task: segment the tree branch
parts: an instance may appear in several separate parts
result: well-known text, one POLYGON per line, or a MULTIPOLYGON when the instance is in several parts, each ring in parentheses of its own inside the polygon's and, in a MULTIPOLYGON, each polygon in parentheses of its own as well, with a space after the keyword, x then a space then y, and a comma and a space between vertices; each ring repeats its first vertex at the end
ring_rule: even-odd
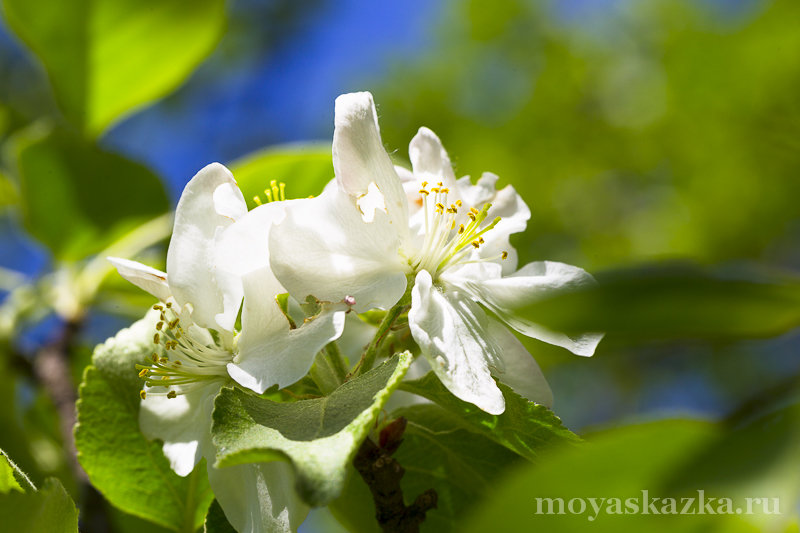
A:
POLYGON ((399 447, 406 424, 406 419, 400 418, 385 427, 380 436, 380 445, 376 445, 371 439, 367 438, 361 446, 353 462, 354 466, 370 489, 376 509, 376 519, 384 533, 418 533, 420 525, 425 519, 427 511, 437 508, 438 496, 434 489, 429 489, 417 497, 410 506, 405 505, 400 482, 405 472, 402 466, 391 456, 399 447))
POLYGON ((77 399, 77 393, 73 385, 69 365, 70 355, 76 338, 82 327, 81 320, 70 320, 65 323, 63 330, 57 339, 40 349, 34 360, 33 367, 34 374, 46 391, 54 405, 58 414, 61 435, 69 464, 78 480, 87 481, 86 475, 77 460, 73 434, 73 428, 76 422, 75 404, 77 399))

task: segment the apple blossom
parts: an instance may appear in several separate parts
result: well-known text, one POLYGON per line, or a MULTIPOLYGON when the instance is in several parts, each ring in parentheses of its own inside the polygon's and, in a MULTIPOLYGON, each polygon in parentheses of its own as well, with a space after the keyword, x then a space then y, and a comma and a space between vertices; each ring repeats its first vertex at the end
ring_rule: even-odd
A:
POLYGON ((534 262, 516 271, 516 254, 509 242, 509 235, 524 230, 531 212, 511 185, 495 191, 496 176, 487 173, 473 186, 468 177, 456 180, 449 158, 435 134, 423 127, 411 142, 409 151, 413 172, 395 167, 382 145, 372 96, 368 92, 342 95, 336 100, 333 157, 335 179, 318 198, 299 200, 286 207, 284 220, 277 221, 270 235, 271 267, 280 282, 296 299, 311 295, 322 300, 336 301, 353 296, 358 312, 374 308, 388 309, 406 305, 408 286, 411 282, 408 318, 411 334, 435 373, 454 395, 494 415, 505 411, 504 399, 492 376, 497 377, 531 400, 550 405, 553 396, 533 358, 498 320, 525 335, 566 348, 579 355, 591 356, 602 335, 586 334, 572 337, 549 330, 514 314, 513 309, 558 289, 593 282, 592 277, 580 268, 553 262, 534 262))

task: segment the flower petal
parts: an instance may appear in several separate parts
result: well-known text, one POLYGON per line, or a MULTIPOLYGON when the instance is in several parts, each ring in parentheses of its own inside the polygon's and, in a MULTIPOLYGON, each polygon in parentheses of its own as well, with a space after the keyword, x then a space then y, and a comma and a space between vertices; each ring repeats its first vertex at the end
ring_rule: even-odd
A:
MULTIPOLYGON (((335 100, 335 126, 332 149, 334 172, 342 190, 355 199, 367 194, 371 182, 383 196, 383 203, 390 220, 399 228, 406 228, 408 215, 405 193, 392 163, 382 144, 374 102, 371 94, 367 92, 343 94, 335 100)), ((370 218, 372 214, 364 214, 370 218)), ((371 202, 376 205, 374 198, 371 202)))
POLYGON ((222 294, 214 278, 215 243, 218 230, 231 225, 235 219, 244 215, 247 210, 245 201, 231 173, 221 164, 213 163, 200 170, 185 187, 177 206, 172 240, 167 254, 167 269, 172 294, 180 305, 191 303, 194 308, 193 319, 202 326, 215 329, 220 328, 215 319, 216 315, 224 312, 222 294))
POLYGON ((170 463, 172 469, 180 476, 188 475, 203 455, 204 448, 208 449, 211 437, 211 418, 214 400, 223 384, 223 380, 213 380, 205 384, 194 387, 174 398, 168 398, 164 395, 150 394, 140 403, 139 422, 143 434, 149 439, 159 439, 163 441, 163 450, 170 463))
POLYGON ((346 304, 324 304, 322 313, 295 329, 289 329, 289 324, 279 308, 271 291, 264 294, 263 282, 264 272, 257 271, 243 277, 245 295, 242 319, 242 332, 238 340, 239 352, 233 362, 228 364, 229 375, 243 386, 260 393, 276 383, 281 388, 295 383, 309 371, 315 356, 327 343, 339 337, 344 328, 346 304))
POLYGON ((167 281, 167 274, 158 270, 140 263, 126 259, 113 257, 107 257, 108 261, 115 267, 121 276, 138 287, 144 290, 162 301, 167 300, 171 295, 170 288, 167 281))
POLYGON ((317 198, 294 201, 286 205, 286 216, 270 233, 270 262, 274 273, 283 286, 300 302, 310 294, 323 301, 338 302, 348 295, 356 298, 355 310, 361 312, 377 307, 388 309, 403 295, 406 286, 405 267, 398 253, 399 239, 396 229, 381 212, 377 212, 375 220, 368 224, 363 221, 351 198, 337 189, 329 189, 317 198))
POLYGON ((409 156, 412 164, 414 176, 418 182, 427 181, 431 187, 440 181, 445 187, 451 190, 447 200, 453 202, 461 197, 450 160, 439 138, 430 129, 422 127, 410 142, 409 149, 409 156))
POLYGON ((412 305, 408 315, 411 333, 433 370, 442 382, 454 395, 463 400, 472 403, 490 414, 501 414, 505 409, 505 403, 501 392, 492 378, 489 366, 499 364, 496 358, 496 347, 487 333, 487 317, 481 309, 465 295, 455 292, 442 293, 433 284, 430 274, 423 270, 417 274, 412 293, 412 305))
POLYGON ((296 531, 309 512, 309 507, 301 501, 294 488, 294 475, 289 464, 282 461, 246 464, 214 469, 209 463, 208 476, 212 490, 228 521, 237 531, 257 533, 287 533, 296 531))
POLYGON ((488 330, 497 345, 499 353, 503 361, 503 367, 502 371, 498 369, 491 373, 505 384, 509 386, 522 396, 530 400, 552 408, 553 400, 552 392, 539 367, 533 357, 522 344, 505 325, 493 319, 489 319, 488 330))
POLYGON ((491 230, 483 235, 485 242, 480 249, 480 257, 499 257, 504 251, 509 253, 505 260, 499 262, 503 268, 503 273, 507 275, 515 271, 517 266, 517 255, 510 243, 509 235, 524 231, 530 218, 530 210, 513 186, 509 185, 498 191, 494 190, 499 179, 497 175, 485 172, 474 186, 467 176, 458 180, 458 188, 465 204, 474 207, 479 208, 487 203, 491 204, 486 220, 490 221, 501 216, 499 223, 491 230))
POLYGON ((581 268, 557 262, 544 261, 529 263, 512 275, 500 278, 480 280, 455 279, 447 277, 447 281, 469 292, 511 327, 524 334, 551 344, 563 347, 578 355, 591 356, 603 335, 599 333, 588 333, 572 336, 552 331, 540 325, 514 315, 514 310, 558 291, 593 283, 594 279, 581 268))
POLYGON ((220 232, 214 252, 216 268, 215 280, 223 296, 223 311, 215 316, 216 322, 225 330, 232 331, 241 305, 243 296, 242 277, 250 272, 267 270, 266 276, 261 281, 264 285, 264 293, 272 293, 271 299, 276 294, 285 292, 269 270, 269 232, 274 222, 283 218, 285 202, 272 202, 258 207, 242 216, 237 221, 220 232))

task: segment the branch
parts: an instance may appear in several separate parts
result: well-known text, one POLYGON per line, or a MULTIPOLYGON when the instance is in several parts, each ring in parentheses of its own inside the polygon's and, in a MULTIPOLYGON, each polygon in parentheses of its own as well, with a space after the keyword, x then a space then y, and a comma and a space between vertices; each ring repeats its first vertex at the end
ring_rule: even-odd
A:
POLYGON ((57 339, 42 348, 36 355, 33 365, 33 372, 50 397, 58 413, 61 435, 70 466, 78 479, 86 481, 86 475, 77 460, 73 434, 73 428, 76 422, 75 404, 77 399, 77 394, 73 385, 69 365, 70 355, 76 338, 82 326, 80 320, 70 320, 65 323, 63 330, 57 339))
POLYGON ((372 494, 376 510, 376 519, 384 533, 418 533, 420 525, 425 519, 427 511, 437 507, 438 495, 434 489, 430 489, 419 495, 410 506, 405 505, 400 482, 405 472, 402 466, 391 456, 399 447, 406 424, 406 419, 400 418, 386 426, 380 436, 380 445, 376 445, 371 439, 367 438, 361 446, 353 462, 354 466, 368 486, 372 494))

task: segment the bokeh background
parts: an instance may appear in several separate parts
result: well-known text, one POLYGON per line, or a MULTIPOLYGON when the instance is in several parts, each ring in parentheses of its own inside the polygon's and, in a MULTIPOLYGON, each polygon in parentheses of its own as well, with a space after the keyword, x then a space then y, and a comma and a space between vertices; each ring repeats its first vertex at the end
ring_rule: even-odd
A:
MULTIPOLYGON (((515 239, 522 262, 547 259, 579 265, 594 273, 663 261, 690 261, 732 275, 755 270, 781 276, 800 272, 800 4, 795 0, 501 0, 373 2, 365 0, 324 1, 232 0, 225 5, 220 39, 208 38, 210 54, 156 100, 136 104, 94 138, 92 149, 106 154, 71 158, 67 177, 38 162, 55 153, 81 154, 68 115, 57 99, 41 62, 4 18, 0 23, 0 258, 4 331, 0 386, 0 445, 36 480, 55 474, 78 495, 59 425, 59 410, 38 377, 36 354, 60 339, 74 316, 82 316, 68 368, 76 386, 93 346, 127 324, 149 303, 112 277, 97 282, 84 296, 71 298, 67 281, 89 259, 117 237, 175 204, 185 183, 204 165, 214 160, 236 167, 251 154, 286 143, 315 143, 313 150, 329 150, 335 96, 355 90, 370 90, 377 101, 384 143, 400 162, 407 159, 407 143, 421 125, 432 128, 442 139, 460 176, 492 171, 517 188, 532 209, 528 231, 515 239), (82 178, 102 167, 111 153, 127 159, 134 186, 118 186, 116 175, 82 178), (57 147, 35 145, 56 124, 57 147), (88 206, 87 224, 75 225, 74 205, 88 206), (81 187, 77 201, 68 187, 81 187)), ((800 373, 796 332, 764 339, 635 341, 609 336, 590 360, 532 341, 525 343, 542 366, 556 397, 555 411, 578 433, 625 420, 674 416, 720 419, 800 373)), ((158 237, 139 257, 157 266, 164 256, 158 237)), ((115 530, 134 531, 138 523, 110 510, 115 530)), ((326 531, 336 527, 320 514, 307 524, 307 531, 326 531)), ((290 166, 281 175, 260 177, 282 179, 292 188, 290 166)), ((86 505, 105 505, 79 495, 86 505)))

